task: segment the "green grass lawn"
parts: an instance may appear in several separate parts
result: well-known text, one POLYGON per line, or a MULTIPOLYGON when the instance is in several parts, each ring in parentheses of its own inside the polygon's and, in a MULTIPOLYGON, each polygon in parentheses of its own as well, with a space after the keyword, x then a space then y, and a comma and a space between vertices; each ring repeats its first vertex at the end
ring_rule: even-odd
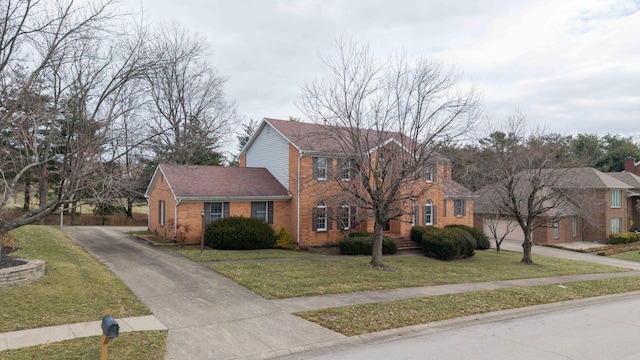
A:
MULTIPOLYGON (((0 352, 0 359, 7 360, 45 359, 52 360, 85 359, 99 359, 101 352, 102 337, 87 337, 30 347, 0 352)), ((108 347, 108 359, 147 360, 159 360, 164 359, 166 348, 166 331, 151 331, 147 332, 121 333, 118 338, 110 340, 108 347)))
POLYGON ((612 257, 627 260, 633 261, 640 262, 640 251, 636 250, 632 251, 616 254, 610 256, 612 257))
POLYGON ((537 256, 533 257, 537 265, 524 265, 520 263, 522 255, 517 253, 505 252, 498 253, 492 250, 477 251, 476 256, 465 260, 445 262, 422 256, 385 256, 383 261, 394 268, 395 272, 368 269, 369 257, 357 257, 331 258, 319 260, 305 260, 290 262, 264 262, 212 264, 208 267, 228 277, 268 299, 282 298, 396 288, 515 279, 591 273, 618 272, 628 270, 614 267, 582 262, 537 256))
POLYGON ((296 251, 277 249, 249 250, 219 250, 206 248, 203 253, 203 257, 201 257, 200 246, 186 246, 182 248, 176 247, 166 247, 169 249, 193 261, 199 262, 204 261, 217 261, 240 260, 263 259, 286 258, 297 258, 314 257, 316 258, 323 255, 296 251))
POLYGON ((43 226, 24 226, 11 232, 19 241, 17 245, 22 249, 12 254, 17 257, 45 260, 46 264, 46 274, 40 279, 30 284, 16 287, 0 288, 1 309, 0 314, 0 332, 4 332, 70 323, 101 320, 104 309, 109 308, 115 318, 146 315, 150 314, 149 310, 108 268, 69 239, 57 227, 43 226))
POLYGON ((297 313, 298 316, 345 335, 351 336, 426 323, 477 314, 536 305, 640 290, 640 276, 610 279, 578 282, 561 285, 550 285, 482 291, 451 295, 446 295, 341 307, 297 313))

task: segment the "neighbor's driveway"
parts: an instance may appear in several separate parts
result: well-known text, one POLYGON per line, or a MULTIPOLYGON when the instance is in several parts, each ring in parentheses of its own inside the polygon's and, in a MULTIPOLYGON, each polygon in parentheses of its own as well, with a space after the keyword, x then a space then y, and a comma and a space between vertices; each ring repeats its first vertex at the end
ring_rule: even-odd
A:
POLYGON ((277 306, 223 276, 170 251, 149 245, 134 239, 125 233, 131 227, 63 227, 70 237, 110 267, 169 330, 166 359, 210 359, 269 358, 289 354, 289 349, 295 350, 309 346, 314 347, 343 338, 343 336, 285 312, 277 306))

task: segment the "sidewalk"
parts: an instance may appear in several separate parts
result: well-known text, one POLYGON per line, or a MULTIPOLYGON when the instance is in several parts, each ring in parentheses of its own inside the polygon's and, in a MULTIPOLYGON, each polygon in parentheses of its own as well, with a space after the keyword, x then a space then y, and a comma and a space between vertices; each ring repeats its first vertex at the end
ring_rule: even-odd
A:
MULTIPOLYGON (((4 333, 0 333, 0 351, 25 347, 79 338, 102 335, 101 325, 101 321, 93 321, 91 322, 77 323, 24 330, 4 333)), ((119 325, 119 329, 121 333, 128 332, 143 331, 168 330, 154 315, 148 315, 146 316, 116 319, 119 325)))

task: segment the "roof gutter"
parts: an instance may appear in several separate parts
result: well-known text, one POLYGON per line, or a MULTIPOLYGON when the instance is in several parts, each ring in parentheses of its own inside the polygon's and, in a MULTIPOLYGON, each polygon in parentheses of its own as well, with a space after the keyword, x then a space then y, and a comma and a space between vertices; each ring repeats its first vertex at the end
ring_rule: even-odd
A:
POLYGON ((236 202, 259 201, 270 201, 287 200, 291 200, 292 196, 290 195, 264 196, 235 196, 231 197, 227 196, 213 197, 176 197, 177 201, 186 202, 236 202))

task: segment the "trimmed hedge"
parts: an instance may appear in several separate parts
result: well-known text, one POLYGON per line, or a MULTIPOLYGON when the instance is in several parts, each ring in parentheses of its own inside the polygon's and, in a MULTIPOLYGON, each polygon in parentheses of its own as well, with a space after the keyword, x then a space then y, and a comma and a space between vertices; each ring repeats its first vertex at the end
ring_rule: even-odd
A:
POLYGON ((232 250, 266 249, 274 247, 276 240, 275 233, 270 225, 257 219, 235 216, 212 222, 205 230, 205 240, 207 245, 215 249, 232 250))
POLYGON ((622 233, 610 234, 609 238, 610 244, 624 244, 636 242, 640 241, 640 234, 635 233, 631 232, 624 232, 626 233, 622 233))
POLYGON ((419 244, 423 243, 422 242, 423 236, 426 233, 436 233, 442 229, 437 227, 431 226, 414 226, 411 230, 410 236, 412 240, 413 241, 419 244))
MULTIPOLYGON (((373 236, 367 236, 351 237, 351 236, 341 241, 338 245, 341 255, 372 255, 373 241, 373 236)), ((383 237, 382 250, 382 255, 389 255, 397 253, 397 243, 392 239, 387 237, 383 237)))
POLYGON ((422 232, 422 245, 423 253, 427 256, 446 261, 451 260, 470 257, 475 255, 476 242, 472 235, 465 231, 459 228, 440 228, 430 227, 432 229, 422 232))
POLYGON ((490 241, 487 235, 482 231, 473 227, 468 226, 459 224, 452 224, 444 227, 447 228, 458 228, 464 230, 473 236, 476 241, 476 249, 481 250, 485 250, 490 248, 490 241))

